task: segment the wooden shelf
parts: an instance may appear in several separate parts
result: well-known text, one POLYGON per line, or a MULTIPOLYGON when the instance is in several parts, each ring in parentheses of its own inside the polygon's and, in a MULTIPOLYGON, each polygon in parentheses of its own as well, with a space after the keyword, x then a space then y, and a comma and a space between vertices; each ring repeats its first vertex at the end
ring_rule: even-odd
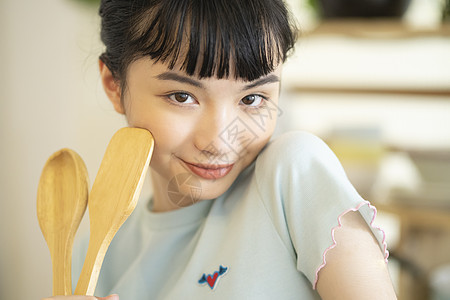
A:
POLYGON ((450 263, 450 258, 448 255, 448 251, 450 244, 450 209, 427 208, 403 204, 375 204, 375 205, 379 211, 396 215, 400 221, 400 239, 395 249, 390 249, 392 256, 399 260, 401 268, 400 272, 398 296, 400 300, 419 300, 430 299, 430 276, 437 267, 450 263))
POLYGON ((431 98, 448 101, 450 97, 450 59, 447 53, 450 48, 450 23, 444 23, 437 29, 420 29, 412 27, 400 20, 390 19, 362 20, 354 19, 352 20, 326 21, 320 24, 312 31, 304 33, 296 47, 296 51, 286 64, 283 72, 284 88, 289 92, 295 94, 334 94, 338 95, 349 94, 409 96, 418 99, 431 98))
POLYGON ((358 38, 380 38, 384 39, 389 38, 411 38, 432 36, 445 37, 450 37, 450 22, 442 23, 439 28, 428 29, 416 28, 411 26, 406 23, 396 19, 376 19, 372 20, 362 19, 351 19, 347 20, 328 20, 321 23, 314 29, 310 32, 305 32, 304 36, 331 35, 343 35, 358 38))
POLYGON ((289 92, 296 93, 331 94, 365 94, 388 95, 429 96, 436 97, 443 97, 443 100, 448 100, 448 97, 450 97, 450 88, 446 89, 428 89, 384 88, 379 88, 369 87, 365 88, 361 87, 331 87, 321 86, 303 85, 299 83, 297 85, 289 87, 288 90, 289 92))
POLYGON ((436 228, 450 231, 450 209, 432 208, 424 206, 420 206, 401 204, 397 204, 391 203, 387 204, 375 203, 376 206, 379 210, 397 215, 400 219, 406 221, 410 226, 414 226, 426 228, 436 228))

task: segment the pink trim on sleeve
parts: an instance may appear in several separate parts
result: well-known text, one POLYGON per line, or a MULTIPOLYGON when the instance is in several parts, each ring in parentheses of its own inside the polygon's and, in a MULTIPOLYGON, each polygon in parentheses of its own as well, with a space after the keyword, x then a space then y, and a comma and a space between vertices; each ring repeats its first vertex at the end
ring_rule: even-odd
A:
POLYGON ((389 251, 387 250, 386 237, 385 232, 379 227, 373 225, 375 218, 377 214, 377 209, 373 206, 367 201, 363 201, 354 208, 349 209, 340 214, 338 218, 338 226, 334 227, 331 232, 333 244, 324 251, 323 256, 323 262, 317 269, 315 275, 315 279, 313 284, 313 288, 315 291, 317 284, 319 271, 326 265, 326 255, 328 251, 336 247, 337 243, 334 236, 335 230, 340 227, 342 227, 341 218, 343 216, 347 213, 351 211, 358 211, 362 206, 366 205, 373 210, 374 213, 370 224, 371 227, 377 229, 382 233, 383 237, 382 242, 385 262, 387 263, 389 254, 389 251))

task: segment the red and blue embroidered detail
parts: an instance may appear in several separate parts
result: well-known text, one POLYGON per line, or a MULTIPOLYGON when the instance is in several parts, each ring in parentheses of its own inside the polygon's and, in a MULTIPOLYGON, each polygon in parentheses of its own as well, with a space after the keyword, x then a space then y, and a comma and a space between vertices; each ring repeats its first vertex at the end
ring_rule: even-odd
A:
POLYGON ((211 288, 209 289, 214 290, 220 278, 221 277, 227 273, 228 269, 228 267, 224 267, 221 265, 220 264, 219 271, 216 271, 212 274, 208 274, 204 273, 201 278, 198 282, 200 284, 206 284, 211 288))

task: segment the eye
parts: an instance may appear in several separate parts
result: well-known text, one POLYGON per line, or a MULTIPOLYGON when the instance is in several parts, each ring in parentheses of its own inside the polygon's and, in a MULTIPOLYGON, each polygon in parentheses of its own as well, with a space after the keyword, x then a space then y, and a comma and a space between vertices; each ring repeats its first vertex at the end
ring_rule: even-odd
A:
POLYGON ((244 105, 252 107, 258 107, 262 105, 265 100, 265 98, 259 95, 253 94, 251 95, 245 96, 245 97, 241 99, 241 101, 244 105))
POLYGON ((191 104, 196 103, 196 101, 190 94, 181 92, 177 92, 169 95, 168 96, 169 99, 175 102, 185 104, 191 104))

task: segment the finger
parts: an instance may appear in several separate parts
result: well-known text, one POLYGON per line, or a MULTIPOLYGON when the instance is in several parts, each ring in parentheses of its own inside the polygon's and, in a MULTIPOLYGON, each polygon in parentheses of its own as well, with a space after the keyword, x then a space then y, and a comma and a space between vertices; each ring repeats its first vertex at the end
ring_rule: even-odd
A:
POLYGON ((54 297, 47 298, 43 298, 40 300, 69 300, 67 299, 74 300, 95 300, 99 299, 114 300, 118 300, 118 298, 97 298, 93 296, 52 296, 54 297))
POLYGON ((119 300, 119 296, 116 294, 112 294, 114 295, 110 295, 106 297, 98 297, 95 299, 102 300, 119 300))

